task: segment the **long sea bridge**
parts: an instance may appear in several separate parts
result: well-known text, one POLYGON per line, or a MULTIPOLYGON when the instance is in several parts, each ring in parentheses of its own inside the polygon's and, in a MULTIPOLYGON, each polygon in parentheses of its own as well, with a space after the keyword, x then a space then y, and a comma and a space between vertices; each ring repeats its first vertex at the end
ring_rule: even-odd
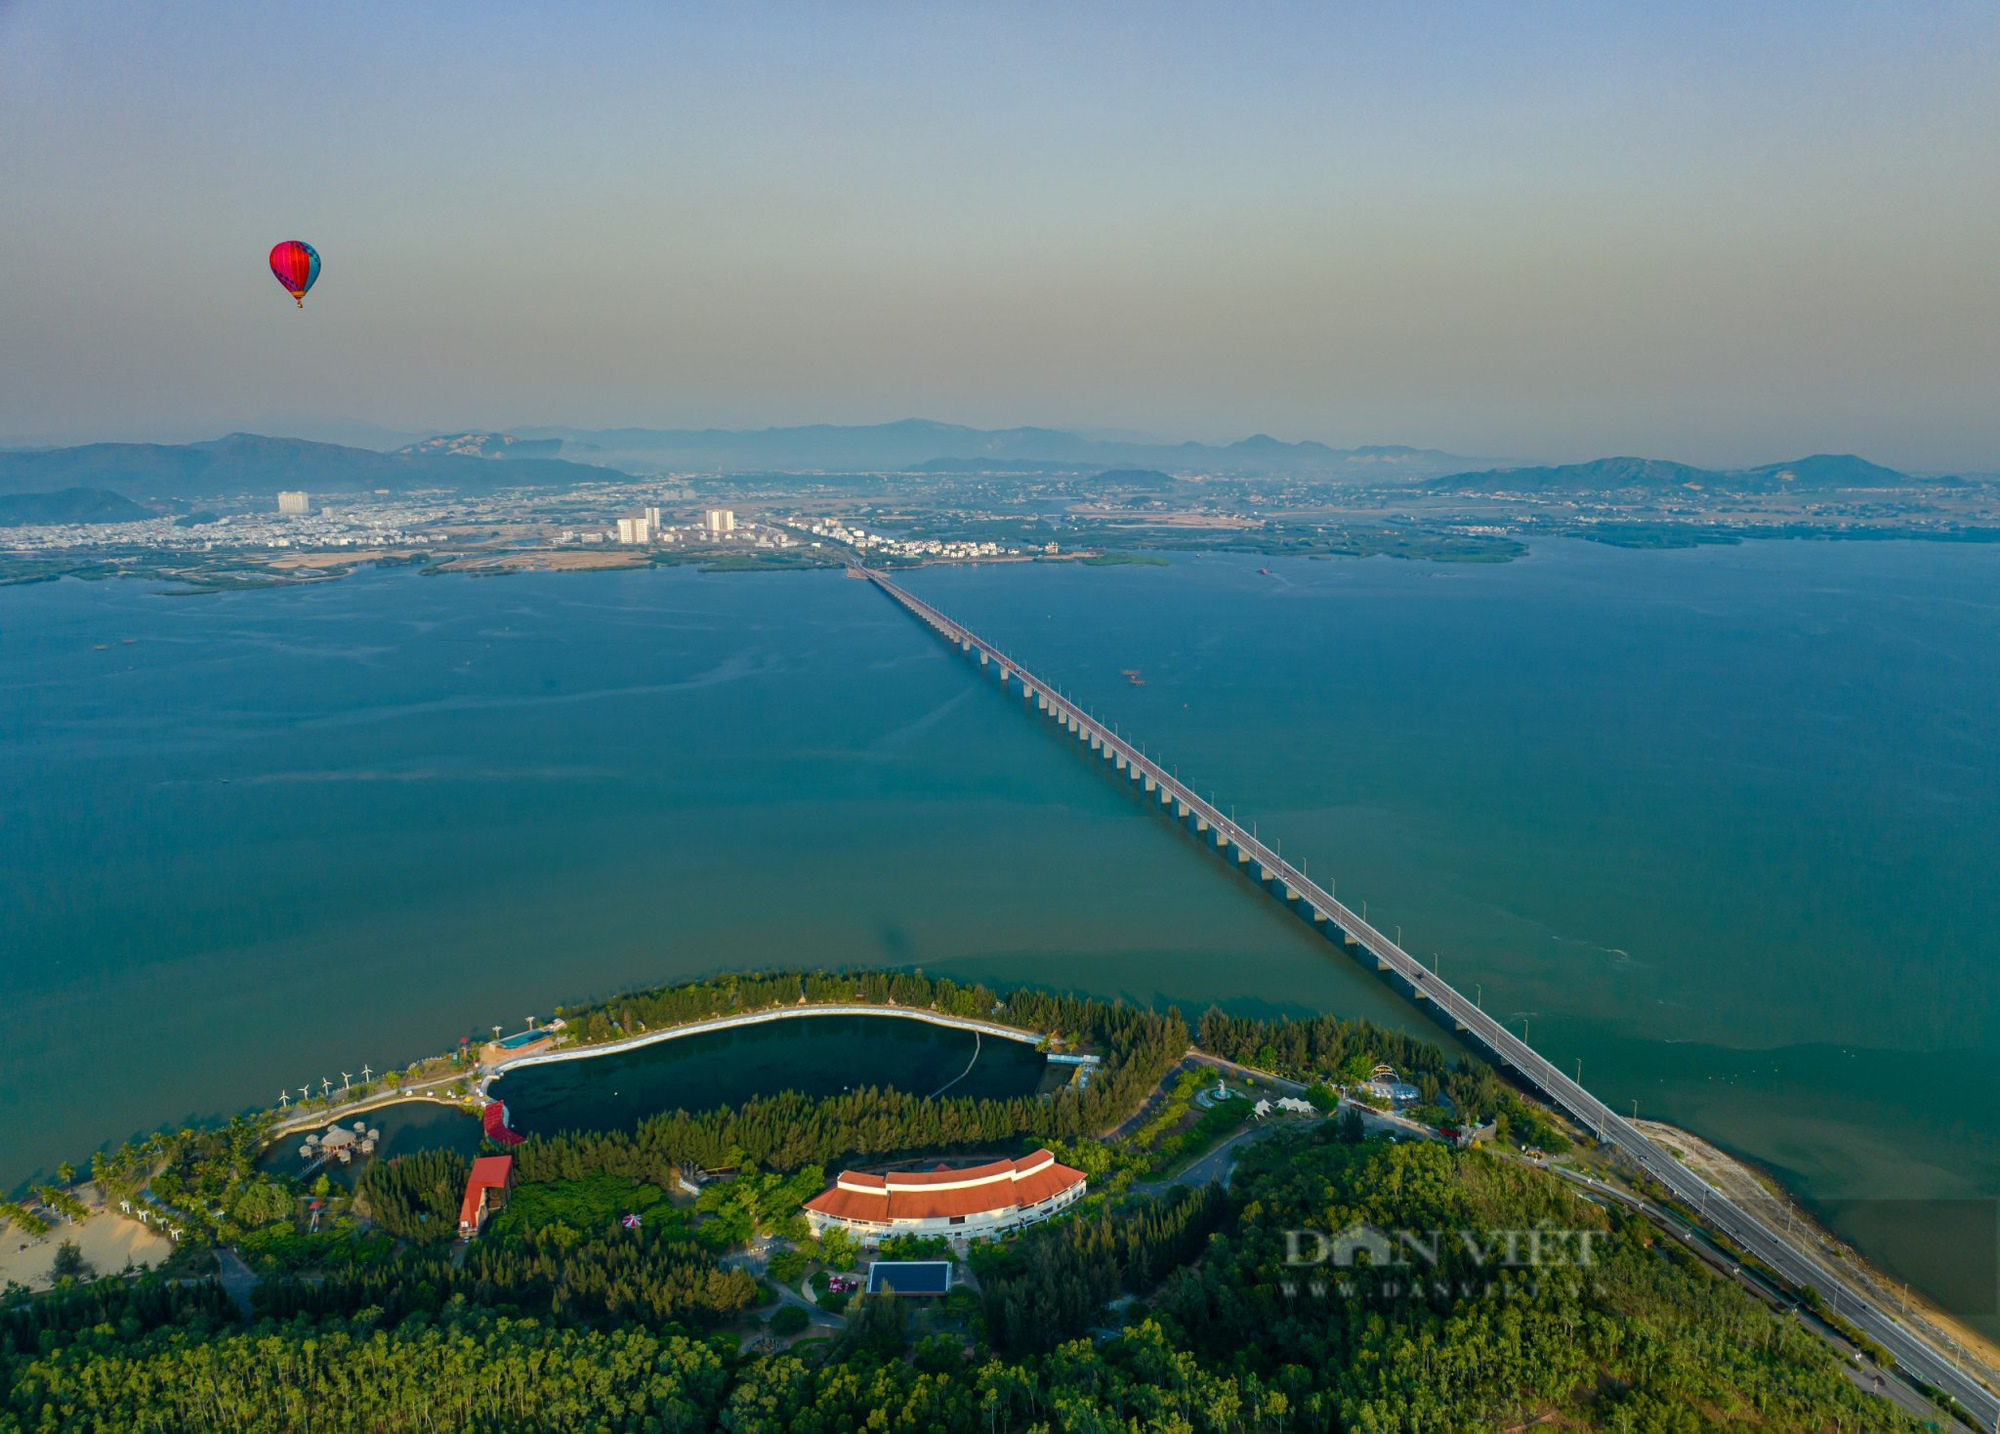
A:
POLYGON ((1905 1369, 1956 1399, 1981 1427, 2000 1431, 2000 1398, 1853 1288, 1838 1281, 1809 1254, 1715 1189, 1516 1035, 1390 939, 1126 739, 979 636, 875 570, 852 567, 945 640, 1020 693, 1023 703, 1048 716, 1196 834, 1255 878, 1261 887, 1451 1029, 1463 1041, 1482 1050, 1628 1159, 1700 1218, 1795 1286, 1813 1288, 1832 1310, 1891 1352, 1905 1369))

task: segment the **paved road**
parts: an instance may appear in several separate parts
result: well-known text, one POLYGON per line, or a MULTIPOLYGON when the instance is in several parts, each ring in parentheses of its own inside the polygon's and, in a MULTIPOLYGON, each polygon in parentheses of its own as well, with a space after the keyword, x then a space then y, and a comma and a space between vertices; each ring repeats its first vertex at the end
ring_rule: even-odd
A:
POLYGON ((260 1279, 231 1248, 219 1247, 216 1252, 218 1263, 218 1282, 236 1305, 244 1323, 250 1323, 253 1317, 252 1294, 260 1279))
POLYGON ((2000 1398, 1872 1302, 1847 1289, 1817 1262, 1815 1256, 1728 1199, 1455 989, 1185 784, 1075 703, 984 640, 880 574, 863 568, 866 577, 940 635, 997 670, 1003 685, 1018 681, 1025 702, 1047 712, 1203 836, 1249 868, 1267 890, 1431 1011, 1434 1018, 1517 1074, 1684 1203, 1700 1213, 1704 1225, 1723 1234, 1795 1285, 1812 1287, 1834 1308, 1927 1382, 1956 1398, 1982 1428, 2000 1429, 2000 1398))

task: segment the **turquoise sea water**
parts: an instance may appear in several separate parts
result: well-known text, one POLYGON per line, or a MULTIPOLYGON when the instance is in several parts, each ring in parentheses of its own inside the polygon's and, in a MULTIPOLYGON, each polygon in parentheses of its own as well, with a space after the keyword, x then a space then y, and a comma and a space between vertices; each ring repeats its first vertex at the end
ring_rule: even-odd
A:
MULTIPOLYGON (((832 573, 717 575, 669 570, 468 580, 383 572, 316 587, 183 597, 128 583, 0 589, 0 1183, 156 1125, 218 1115, 367 1061, 378 1068, 582 997, 740 964, 912 963, 948 973, 1255 1011, 1342 1010, 1427 1029, 1424 1022, 865 586, 832 573)), ((1116 721, 1423 952, 1621 1107, 1682 1122, 1767 1163, 1813 1199, 2000 1194, 2000 1012, 2000 553, 1936 544, 1770 544, 1654 554, 1554 543, 1503 567, 1185 557, 1168 567, 927 569, 911 584, 1116 721)), ((1895 1263, 1901 1231, 1870 1229, 1867 1247, 1895 1263)))

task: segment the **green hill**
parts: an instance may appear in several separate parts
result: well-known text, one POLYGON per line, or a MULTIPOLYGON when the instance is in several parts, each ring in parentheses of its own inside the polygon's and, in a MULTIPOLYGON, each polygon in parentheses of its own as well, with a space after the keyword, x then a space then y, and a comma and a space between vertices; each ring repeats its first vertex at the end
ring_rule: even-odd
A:
POLYGON ((0 528, 47 524, 106 524, 139 521, 159 516, 153 511, 111 490, 89 487, 71 487, 56 491, 0 495, 0 528))
POLYGON ((21 494, 80 486, 103 489, 137 500, 273 494, 281 489, 303 489, 314 493, 400 492, 431 487, 481 493, 495 488, 541 484, 560 486, 606 479, 606 469, 544 458, 511 458, 504 462, 453 452, 410 452, 387 454, 365 449, 250 434, 232 434, 215 441, 182 445, 108 443, 56 449, 0 451, 0 494, 21 494))

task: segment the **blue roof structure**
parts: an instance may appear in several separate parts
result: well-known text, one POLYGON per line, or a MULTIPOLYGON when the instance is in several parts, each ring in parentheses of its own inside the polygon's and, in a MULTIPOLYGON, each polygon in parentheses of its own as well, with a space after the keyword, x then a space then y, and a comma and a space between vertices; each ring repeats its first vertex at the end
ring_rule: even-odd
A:
POLYGON ((951 1261, 875 1261, 869 1267, 866 1291, 868 1295, 885 1294, 897 1296, 942 1296, 950 1290, 952 1266, 951 1261))

